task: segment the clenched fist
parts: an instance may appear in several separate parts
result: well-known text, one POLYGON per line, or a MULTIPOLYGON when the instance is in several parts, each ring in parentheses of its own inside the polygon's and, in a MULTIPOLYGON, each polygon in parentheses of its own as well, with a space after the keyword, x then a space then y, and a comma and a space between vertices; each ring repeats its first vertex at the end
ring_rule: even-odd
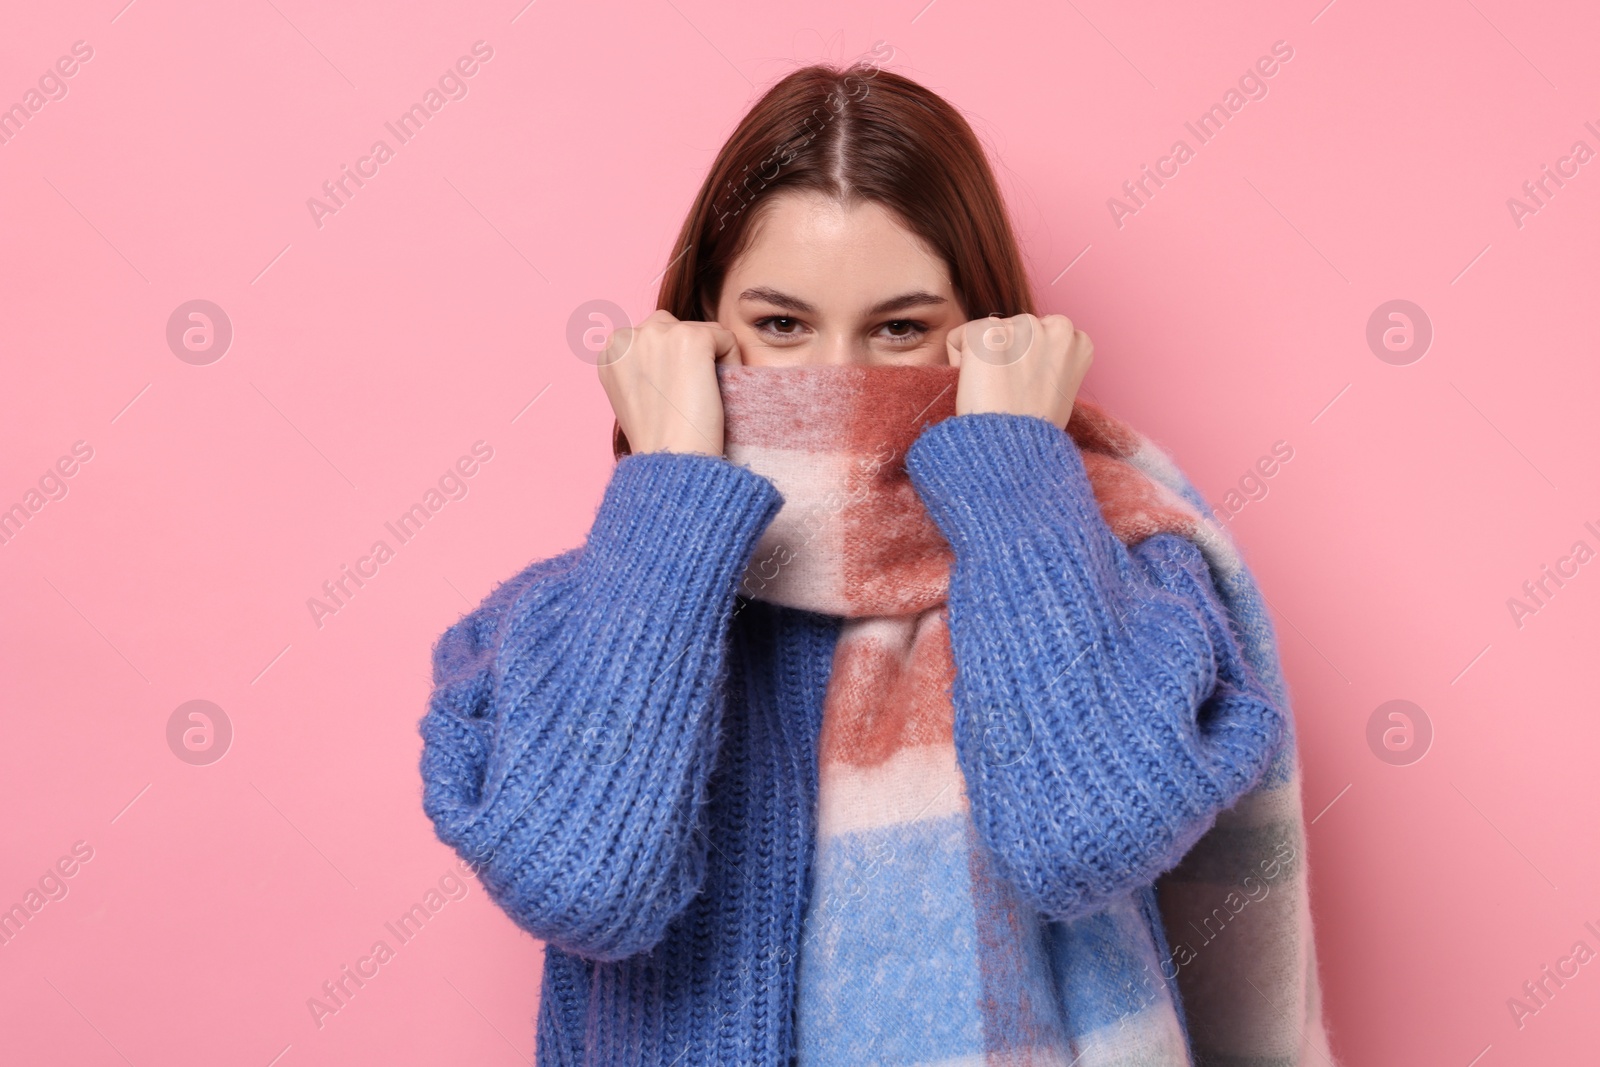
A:
POLYGON ((621 327, 613 332, 597 365, 598 376, 634 455, 658 451, 702 453, 722 457, 724 449, 724 414, 716 370, 718 364, 738 364, 743 361, 733 333, 713 322, 683 321, 659 308, 635 327, 621 327))
POLYGON ((1086 333, 1076 329, 1068 318, 1057 313, 1040 317, 1024 313, 1004 319, 997 317, 972 320, 950 331, 945 340, 951 364, 960 368, 956 400, 956 414, 995 412, 1034 415, 1065 429, 1078 391, 1092 361, 1093 346, 1086 333))

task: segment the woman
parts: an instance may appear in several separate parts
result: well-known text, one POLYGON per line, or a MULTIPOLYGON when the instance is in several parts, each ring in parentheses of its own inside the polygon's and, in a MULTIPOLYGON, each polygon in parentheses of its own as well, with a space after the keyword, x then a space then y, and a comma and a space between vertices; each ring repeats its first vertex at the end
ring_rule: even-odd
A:
MULTIPOLYGON (((528 566, 442 635, 434 653, 436 689, 422 726, 425 811, 514 922, 547 944, 536 1044, 540 1064, 1163 1064, 1328 1061, 1301 904, 1276 858, 1242 923, 1199 950, 1194 976, 1244 953, 1270 959, 1282 982, 1251 983, 1267 1005, 1214 1002, 1202 1030, 1186 1007, 1154 888, 1234 803, 1273 773, 1299 813, 1287 708, 1250 666, 1196 542, 1150 507, 1109 527, 1078 445, 1111 432, 1076 394, 1092 357, 1088 338, 1061 315, 1038 317, 994 177, 968 124, 942 99, 892 72, 808 67, 785 77, 755 105, 723 147, 685 224, 654 315, 614 334, 597 371, 614 410, 617 465, 584 546, 528 566), (1269 937, 1283 930, 1297 939, 1278 954, 1269 937)), ((1094 454, 1096 471, 1132 472, 1094 454)))

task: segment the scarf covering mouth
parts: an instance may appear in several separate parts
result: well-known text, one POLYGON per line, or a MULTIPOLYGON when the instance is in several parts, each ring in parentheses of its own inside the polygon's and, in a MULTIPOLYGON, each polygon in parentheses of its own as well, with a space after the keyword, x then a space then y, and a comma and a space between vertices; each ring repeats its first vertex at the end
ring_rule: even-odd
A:
MULTIPOLYGON (((919 499, 904 464, 905 454, 926 426, 954 415, 959 368, 947 365, 840 365, 787 367, 719 366, 717 372, 723 397, 725 457, 772 480, 785 502, 757 544, 739 591, 755 599, 839 616, 902 615, 943 602, 954 554, 919 499)), ((1222 533, 1171 485, 1177 468, 1143 437, 1080 395, 1066 429, 1080 450, 1105 522, 1129 546, 1157 532, 1174 532, 1198 541, 1214 565, 1232 572, 1241 567, 1222 533), (1134 456, 1163 476, 1158 479, 1135 464, 1134 456)))
POLYGON ((1300 765, 1274 633, 1252 576, 1204 500, 1162 448, 1099 406, 1078 396, 1065 431, 1079 451, 1103 520, 1124 546, 1165 531, 1191 539, 1201 550, 1245 656, 1288 720, 1286 740, 1256 787, 1223 812, 1177 866, 1159 876, 1149 897, 1136 892, 1092 915, 1065 923, 1046 920, 1000 877, 976 832, 954 742, 953 658, 946 600, 955 556, 917 494, 903 460, 927 426, 954 416, 959 367, 947 366, 726 366, 716 368, 723 399, 726 459, 771 480, 784 502, 753 551, 738 592, 764 602, 843 617, 825 697, 818 751, 817 838, 797 975, 796 1032, 801 1064, 1154 1064, 1227 1061, 1293 1067, 1326 1048, 1308 894, 1300 765), (1248 894, 1264 853, 1292 856, 1268 899, 1248 894), (1190 932, 1242 910, 1250 902, 1249 922, 1217 939, 1190 932), (915 1056, 916 1033, 939 1030, 939 1056, 915 1056), (1169 994, 1175 972, 1182 1002, 1169 994))
POLYGON ((784 504, 757 544, 741 590, 745 595, 790 607, 846 617, 903 616, 933 608, 945 600, 953 552, 921 502, 904 465, 905 454, 925 426, 955 414, 956 368, 949 366, 719 367, 723 395, 727 459, 768 477, 784 496, 784 504))

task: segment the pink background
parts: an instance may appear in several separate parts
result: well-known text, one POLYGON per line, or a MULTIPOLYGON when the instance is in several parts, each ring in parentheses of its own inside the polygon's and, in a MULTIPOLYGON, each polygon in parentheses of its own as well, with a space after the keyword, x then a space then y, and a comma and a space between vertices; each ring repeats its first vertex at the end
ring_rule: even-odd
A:
POLYGON ((798 63, 878 54, 964 109, 994 154, 1045 307, 1083 325, 1097 345, 1086 392, 1167 446, 1214 504, 1282 440, 1294 453, 1229 522, 1274 608, 1301 738, 1315 910, 1334 1048, 1348 1065, 1573 1063, 1592 1058, 1600 1024, 1600 962, 1590 962, 1519 1028, 1506 1002, 1600 926, 1595 705, 1600 562, 1589 562, 1520 627, 1506 602, 1581 541, 1600 549, 1594 333, 1600 161, 1590 161, 1520 227, 1506 203, 1581 140, 1600 150, 1599 15, 1582 3, 1248 3, 1158 12, 1095 0, 1066 5, 628 3, 321 4, 7 1, 0 38, 0 106, 19 101, 81 39, 94 53, 0 150, 5 255, 0 258, 0 508, 19 503, 79 440, 93 454, 0 550, 2 907, 20 902, 78 841, 93 855, 0 951, 0 1039, 14 1064, 518 1064, 531 1060, 541 951, 472 882, 320 1029, 306 1004, 453 867, 420 809, 419 738, 433 640, 504 577, 582 540, 611 468, 609 405, 564 335, 574 308, 601 297, 643 317, 693 194, 723 137, 764 88, 798 63), (479 440, 493 459, 320 628, 306 602, 360 557, 479 440), (1379 360, 1365 339, 1369 315, 1397 297, 1419 304, 1435 331, 1424 357, 1402 366, 1379 360), (169 316, 192 298, 220 305, 235 334, 223 358, 204 366, 179 360, 165 339, 169 316), (166 739, 173 710, 195 698, 218 704, 235 732, 224 758, 203 767, 180 761, 166 739), (1435 731, 1425 759, 1394 766, 1368 745, 1373 710, 1393 698, 1415 702, 1435 731), (480 39, 494 53, 408 145, 383 130, 480 39), (1203 146, 1185 129, 1279 40, 1294 52, 1216 138, 1203 146), (383 136, 396 154, 320 229, 305 202, 383 136), (1119 228, 1106 203, 1182 136, 1196 155, 1119 228))

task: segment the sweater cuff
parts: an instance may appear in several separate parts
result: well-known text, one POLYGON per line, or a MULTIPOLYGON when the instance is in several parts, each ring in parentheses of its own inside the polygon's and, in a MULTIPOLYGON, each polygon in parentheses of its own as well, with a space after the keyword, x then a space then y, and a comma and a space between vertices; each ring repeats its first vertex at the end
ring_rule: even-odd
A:
POLYGON ((958 552, 964 545, 1013 544, 1019 522, 1034 525, 1044 506, 1052 518, 1064 520, 1068 531, 1094 530, 1093 522, 1104 522, 1078 446, 1065 431, 1040 416, 987 412, 946 417, 925 429, 907 452, 906 467, 919 494, 944 536, 958 552))
POLYGON ((677 584, 694 601, 695 594, 732 593, 763 531, 781 509, 783 497, 771 480, 724 458, 694 453, 652 452, 624 457, 615 468, 587 538, 582 566, 604 586, 617 579, 630 589, 664 588, 664 583, 677 584))

